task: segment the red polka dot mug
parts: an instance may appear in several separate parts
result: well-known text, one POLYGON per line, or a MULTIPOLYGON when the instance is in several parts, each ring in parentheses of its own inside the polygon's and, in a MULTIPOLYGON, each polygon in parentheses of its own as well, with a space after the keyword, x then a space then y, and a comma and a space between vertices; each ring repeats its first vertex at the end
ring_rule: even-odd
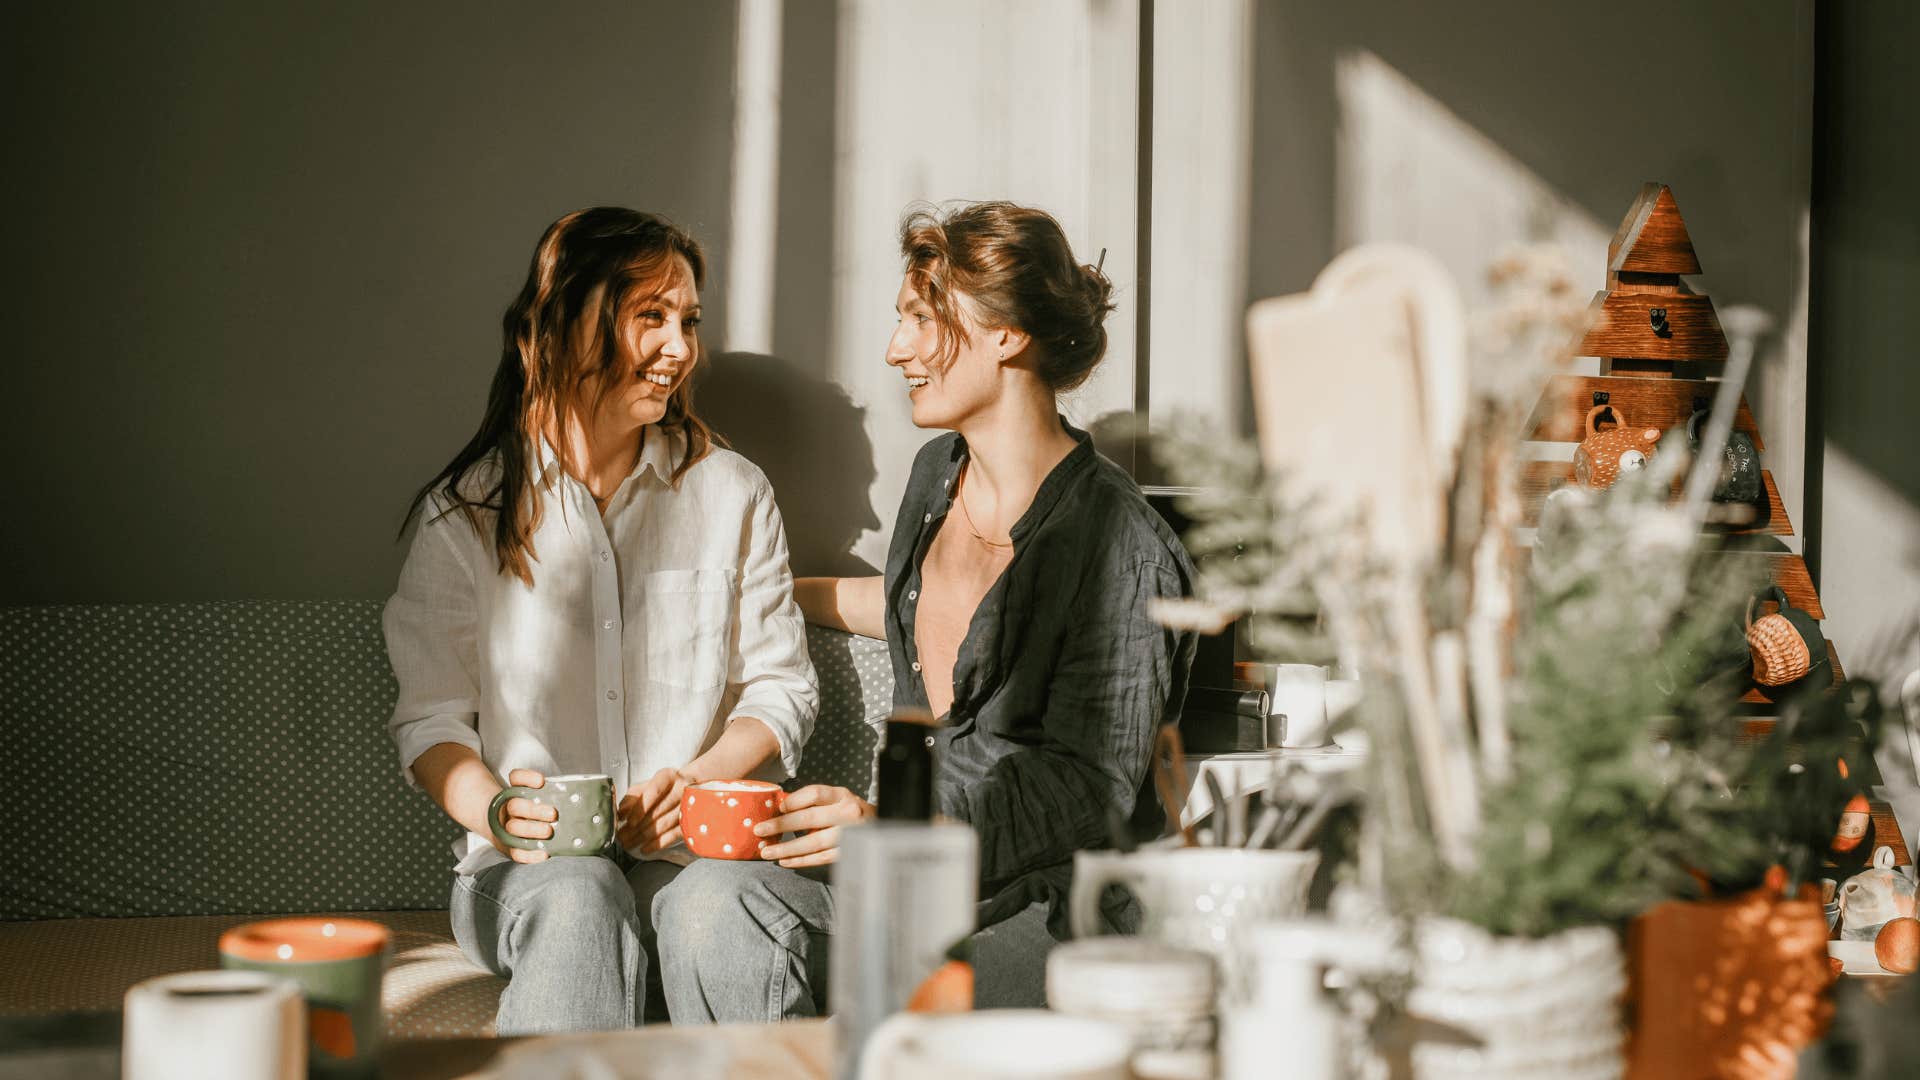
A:
POLYGON ((740 860, 757 858, 761 847, 772 841, 754 836, 754 825, 781 815, 785 792, 776 784, 752 780, 706 781, 688 786, 683 793, 681 826, 688 848, 701 857, 740 860))

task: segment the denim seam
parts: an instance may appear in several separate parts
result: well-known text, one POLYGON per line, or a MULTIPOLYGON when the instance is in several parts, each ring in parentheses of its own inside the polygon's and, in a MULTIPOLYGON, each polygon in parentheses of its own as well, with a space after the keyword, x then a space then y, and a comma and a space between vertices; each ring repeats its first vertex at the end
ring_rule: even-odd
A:
POLYGON ((485 900, 517 921, 522 913, 507 905, 497 897, 487 891, 479 889, 473 884, 469 876, 456 875, 456 884, 472 896, 485 900))
MULTIPOLYGON (((493 972, 500 975, 502 970, 510 982, 514 966, 508 955, 514 952, 511 943, 521 919, 521 913, 487 892, 476 887, 469 877, 456 875, 456 885, 474 899, 483 899, 503 914, 503 922, 495 941, 488 951, 492 953, 500 971, 493 972)), ((493 965, 483 965, 491 970, 493 965)), ((481 944, 476 940, 476 948, 481 944)))
POLYGON ((790 969, 797 955, 789 939, 797 931, 804 935, 805 931, 802 919, 796 914, 789 912, 785 918, 766 927, 773 954, 773 977, 769 981, 769 995, 764 1022, 777 1022, 785 1019, 785 1000, 790 969))

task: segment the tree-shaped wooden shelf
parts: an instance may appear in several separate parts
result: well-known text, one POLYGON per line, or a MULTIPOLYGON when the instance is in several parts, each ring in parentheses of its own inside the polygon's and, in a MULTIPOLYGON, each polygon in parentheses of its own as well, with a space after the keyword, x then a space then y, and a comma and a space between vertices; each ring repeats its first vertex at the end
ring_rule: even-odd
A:
MULTIPOLYGON (((1703 271, 1673 193, 1664 184, 1644 184, 1609 245, 1606 287, 1593 298, 1590 323, 1579 353, 1600 358, 1599 376, 1562 375, 1551 379, 1527 423, 1530 441, 1575 444, 1584 438, 1587 413, 1600 400, 1609 403, 1635 427, 1666 429, 1682 425, 1715 394, 1729 347, 1710 296, 1693 292, 1683 278, 1703 271)), ((1793 604, 1820 620, 1826 617, 1804 559, 1781 540, 1795 534, 1771 472, 1762 469, 1763 499, 1748 514, 1713 528, 1726 558, 1756 559, 1793 604)), ((1573 466, 1565 460, 1530 462, 1521 481, 1525 521, 1533 526, 1549 493, 1573 480, 1573 466)), ((1770 730, 1777 705, 1773 690, 1754 685, 1742 697, 1742 735, 1758 738, 1770 730)), ((1743 394, 1733 428, 1751 438, 1757 451, 1765 451, 1761 432, 1743 394)), ((1828 642, 1834 687, 1844 678, 1839 658, 1828 642)), ((1890 808, 1876 802, 1875 815, 1894 826, 1890 808)), ((1910 861, 1903 841, 1892 844, 1902 865, 1910 861)), ((1876 836, 1900 837, 1898 827, 1876 828, 1876 836)))

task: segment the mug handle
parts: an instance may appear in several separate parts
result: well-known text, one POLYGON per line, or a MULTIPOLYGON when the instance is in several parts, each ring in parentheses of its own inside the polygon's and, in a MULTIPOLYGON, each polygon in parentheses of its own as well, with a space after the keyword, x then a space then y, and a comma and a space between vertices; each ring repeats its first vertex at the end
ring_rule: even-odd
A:
POLYGON ((1104 860, 1076 862, 1074 877, 1069 889, 1069 923, 1072 936, 1077 939, 1101 936, 1100 901, 1105 889, 1112 884, 1132 888, 1140 878, 1138 872, 1117 862, 1104 860))
POLYGON ((926 1021, 925 1016, 909 1013, 898 1013, 886 1019, 870 1034, 860 1054, 858 1072, 859 1080, 886 1080, 892 1073, 893 1060, 901 1048, 917 1036, 926 1021))
POLYGON ((488 816, 488 823, 493 836, 501 843, 511 848, 529 851, 538 851, 537 842, 518 837, 505 831, 502 816, 505 803, 515 797, 533 797, 540 789, 511 785, 502 789, 491 801, 488 816))

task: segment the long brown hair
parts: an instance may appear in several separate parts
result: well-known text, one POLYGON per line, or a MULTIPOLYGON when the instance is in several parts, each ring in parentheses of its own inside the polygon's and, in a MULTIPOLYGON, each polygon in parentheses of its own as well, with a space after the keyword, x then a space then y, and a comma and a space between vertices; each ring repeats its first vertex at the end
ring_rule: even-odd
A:
POLYGON ((950 363, 967 336, 956 293, 966 295, 983 325, 1009 327, 1025 332, 1037 348, 1034 369, 1054 393, 1070 390, 1084 383, 1102 359, 1108 343, 1103 321, 1114 309, 1111 282, 1098 266, 1078 263, 1059 221, 1044 211, 1003 201, 953 204, 939 210, 923 204, 909 209, 900 228, 900 244, 911 285, 932 307, 939 340, 939 365, 950 363))
MULTIPOLYGON (((492 512, 492 541, 500 573, 510 573, 532 586, 531 565, 538 557, 530 540, 541 519, 541 503, 531 483, 529 452, 547 418, 567 417, 583 383, 596 374, 603 376, 589 415, 614 384, 620 344, 619 317, 635 291, 655 287, 672 271, 676 255, 690 265, 696 289, 704 284, 704 254, 693 236, 657 215, 616 207, 595 207, 568 214, 549 226, 536 246, 526 281, 503 317, 503 348, 479 429, 451 461, 416 493, 401 530, 437 492, 447 501, 443 515, 459 508, 478 533, 488 533, 481 511, 492 512), (469 471, 491 456, 498 467, 492 484, 476 499, 463 483, 469 471), (595 342, 595 355, 585 355, 581 342, 595 342)), ((683 437, 687 451, 669 479, 673 484, 709 451, 717 438, 694 412, 690 376, 678 383, 656 428, 683 437)), ((554 450, 564 469, 572 465, 566 438, 554 450)))

